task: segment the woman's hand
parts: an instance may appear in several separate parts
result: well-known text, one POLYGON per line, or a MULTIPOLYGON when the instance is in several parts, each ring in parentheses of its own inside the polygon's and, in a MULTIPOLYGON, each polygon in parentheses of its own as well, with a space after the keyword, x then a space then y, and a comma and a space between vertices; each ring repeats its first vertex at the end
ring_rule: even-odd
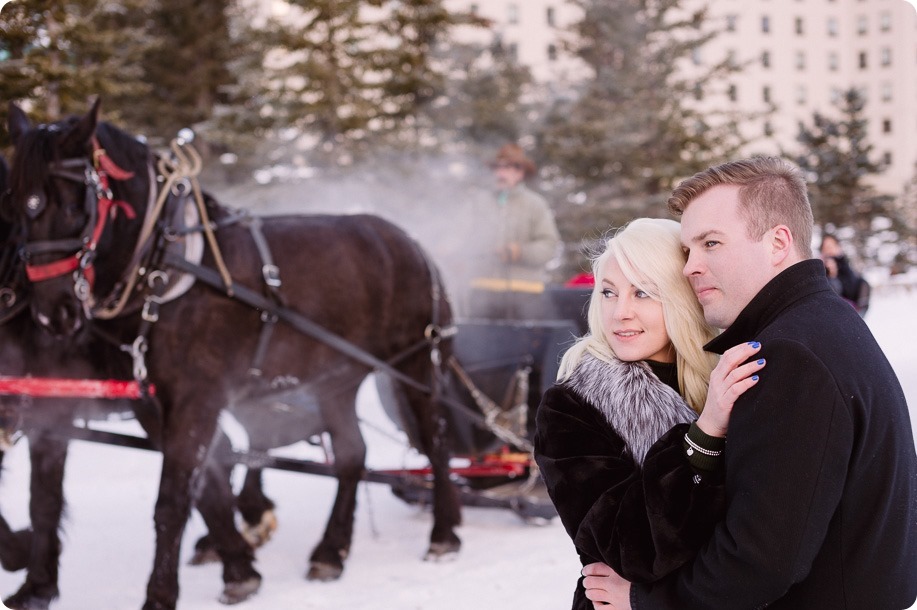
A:
POLYGON ((583 580, 587 598, 592 601, 595 608, 601 610, 630 610, 630 589, 631 583, 616 573, 606 564, 599 562, 586 565, 582 570, 583 580))
POLYGON ((745 364, 741 364, 751 358, 760 350, 760 342, 750 342, 738 345, 726 351, 711 374, 708 393, 704 408, 697 422, 698 426, 706 435, 725 438, 734 401, 745 391, 757 383, 758 373, 765 364, 764 359, 756 359, 745 364))

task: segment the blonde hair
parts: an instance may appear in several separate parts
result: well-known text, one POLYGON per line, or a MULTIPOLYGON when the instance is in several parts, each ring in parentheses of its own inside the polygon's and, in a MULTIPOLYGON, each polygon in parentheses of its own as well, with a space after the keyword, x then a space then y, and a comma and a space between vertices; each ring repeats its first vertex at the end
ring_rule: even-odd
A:
POLYGON ((692 409, 700 413, 706 399, 710 374, 717 361, 717 356, 703 351, 703 346, 719 332, 705 321, 702 310, 687 279, 682 272, 685 261, 680 241, 680 226, 677 221, 665 219, 638 218, 617 230, 611 239, 607 240, 605 250, 591 262, 596 282, 589 303, 587 317, 589 332, 575 343, 563 356, 558 373, 558 382, 567 379, 586 352, 609 363, 616 356, 603 331, 601 274, 607 259, 614 257, 628 281, 662 304, 666 330, 675 350, 680 392, 692 409))
POLYGON ((804 175, 798 166, 785 159, 778 157, 759 156, 714 166, 696 174, 680 183, 668 200, 668 209, 674 214, 680 216, 692 201, 711 188, 722 185, 738 186, 739 211, 746 224, 748 238, 758 242, 767 231, 780 224, 785 224, 793 235, 797 252, 805 259, 811 258, 811 245, 814 220, 804 175))

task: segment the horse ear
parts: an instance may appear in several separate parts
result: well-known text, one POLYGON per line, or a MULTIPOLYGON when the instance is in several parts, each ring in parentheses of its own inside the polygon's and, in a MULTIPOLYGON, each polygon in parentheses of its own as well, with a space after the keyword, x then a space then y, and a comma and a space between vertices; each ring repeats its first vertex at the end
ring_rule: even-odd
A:
POLYGON ((9 104, 8 129, 11 140, 14 146, 18 143, 19 138, 30 128, 30 122, 26 114, 16 103, 11 101, 9 104))
POLYGON ((101 99, 97 97, 89 111, 82 117, 68 130, 61 143, 62 150, 68 150, 72 147, 76 148, 87 144, 94 134, 98 123, 98 117, 101 99))

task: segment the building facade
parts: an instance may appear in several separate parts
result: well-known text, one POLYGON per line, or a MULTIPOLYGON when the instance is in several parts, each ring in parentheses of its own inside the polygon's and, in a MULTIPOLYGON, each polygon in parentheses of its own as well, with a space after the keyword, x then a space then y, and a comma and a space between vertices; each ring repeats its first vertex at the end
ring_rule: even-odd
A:
MULTIPOLYGON (((876 158, 888 167, 873 183, 879 191, 898 196, 917 171, 917 10, 905 0, 685 0, 686 11, 708 5, 707 26, 721 33, 691 57, 683 69, 688 73, 727 58, 745 67, 718 91, 706 92, 695 102, 701 108, 730 108, 757 113, 773 107, 771 115, 743 126, 751 140, 747 153, 774 153, 798 149, 795 139, 800 122, 810 125, 815 111, 831 117, 839 115, 835 104, 841 92, 854 86, 864 92, 870 142, 875 146, 876 158)), ((564 55, 561 41, 565 27, 580 17, 577 8, 564 0, 444 0, 449 8, 471 10, 493 22, 492 33, 540 82, 561 85, 582 74, 583 67, 574 58, 564 55)))

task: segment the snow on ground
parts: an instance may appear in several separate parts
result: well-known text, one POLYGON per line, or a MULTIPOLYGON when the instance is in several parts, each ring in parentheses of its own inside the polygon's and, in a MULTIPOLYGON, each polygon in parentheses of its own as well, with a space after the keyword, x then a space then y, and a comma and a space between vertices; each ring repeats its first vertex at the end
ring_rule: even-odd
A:
MULTIPOLYGON (((520 607, 530 610, 566 609, 579 567, 570 542, 556 518, 544 526, 527 524, 507 510, 466 508, 460 533, 464 548, 454 562, 423 563, 431 522, 430 513, 395 498, 386 485, 364 484, 360 488, 354 540, 342 579, 333 583, 308 582, 303 578, 309 553, 321 535, 334 493, 334 481, 325 477, 270 471, 265 474, 266 491, 277 501, 280 531, 258 554, 258 567, 265 580, 259 595, 239 606, 240 610, 319 609, 463 610, 520 607)), ((52 610, 129 610, 141 607, 153 553, 153 513, 160 461, 159 454, 81 442, 72 443, 65 482, 68 507, 61 564, 61 597, 52 610)), ((866 320, 898 373, 907 395, 913 422, 917 417, 917 291, 900 290, 883 294, 878 290, 866 320)), ((371 383, 366 383, 358 396, 361 415, 376 426, 366 428, 370 467, 398 467, 418 460, 390 438, 395 433, 382 414, 371 383)), ((28 452, 23 441, 8 455, 0 488, 0 508, 15 527, 27 524, 28 452)), ((221 588, 219 566, 181 567, 181 610, 224 610, 216 600, 221 588)), ((194 541, 204 530, 197 515, 190 521, 183 544, 183 563, 188 559, 194 541)), ((0 594, 9 595, 20 585, 24 575, 0 572, 0 594)), ((314 449, 304 446, 291 449, 294 454, 307 454, 314 449)))

